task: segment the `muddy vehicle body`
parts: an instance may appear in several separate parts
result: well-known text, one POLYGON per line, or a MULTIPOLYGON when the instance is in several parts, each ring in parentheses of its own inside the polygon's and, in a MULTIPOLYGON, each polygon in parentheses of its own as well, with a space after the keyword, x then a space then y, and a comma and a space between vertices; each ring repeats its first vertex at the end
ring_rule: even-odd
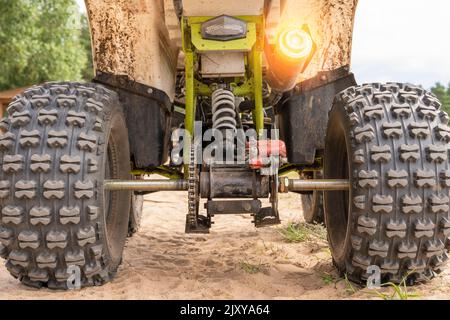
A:
POLYGON ((418 86, 397 83, 357 85, 350 69, 352 34, 357 0, 247 0, 244 7, 239 0, 154 0, 139 1, 87 0, 96 76, 92 83, 51 83, 33 87, 18 95, 8 108, 9 116, 2 121, 0 194, 1 200, 0 253, 12 275, 29 285, 64 289, 71 288, 73 271, 79 276, 81 286, 99 285, 111 280, 119 266, 126 237, 138 229, 144 193, 160 191, 187 191, 186 233, 209 233, 215 214, 252 214, 256 228, 278 224, 278 193, 298 192, 308 222, 326 223, 334 265, 351 280, 364 281, 376 269, 384 281, 400 282, 406 275, 410 283, 428 280, 445 264, 450 243, 448 143, 450 139, 448 118, 436 97, 418 86), (169 179, 145 180, 145 175, 156 174, 169 179))

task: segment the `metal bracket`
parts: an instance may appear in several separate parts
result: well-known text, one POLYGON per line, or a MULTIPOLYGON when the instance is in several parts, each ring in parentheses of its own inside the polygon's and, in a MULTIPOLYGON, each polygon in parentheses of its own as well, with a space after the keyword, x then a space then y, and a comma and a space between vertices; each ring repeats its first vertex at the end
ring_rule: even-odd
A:
POLYGON ((280 224, 281 222, 278 215, 278 212, 275 212, 273 207, 264 207, 266 208, 262 208, 259 212, 254 215, 254 220, 253 222, 257 228, 263 227, 280 224))
POLYGON ((186 218, 186 222, 185 233, 190 234, 208 234, 212 224, 211 219, 209 216, 205 216, 199 215, 197 218, 197 223, 195 224, 190 223, 189 216, 189 214, 186 218))
POLYGON ((258 213, 261 209, 261 200, 248 200, 226 201, 215 201, 209 200, 205 205, 205 209, 207 209, 208 215, 212 216, 216 214, 243 214, 258 213))

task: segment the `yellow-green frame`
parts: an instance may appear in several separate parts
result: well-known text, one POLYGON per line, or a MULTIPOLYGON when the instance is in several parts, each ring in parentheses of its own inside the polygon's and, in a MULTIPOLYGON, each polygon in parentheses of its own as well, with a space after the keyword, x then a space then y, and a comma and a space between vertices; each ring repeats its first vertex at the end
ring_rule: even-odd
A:
MULTIPOLYGON (((195 79, 195 65, 197 61, 199 52, 216 51, 245 51, 249 52, 247 62, 246 76, 242 85, 234 84, 232 86, 233 93, 237 96, 243 96, 255 99, 255 109, 253 113, 253 117, 256 131, 261 135, 264 128, 264 121, 263 98, 262 92, 263 84, 263 65, 262 67, 264 44, 264 16, 237 16, 237 18, 247 22, 248 28, 248 33, 246 39, 241 39, 226 41, 204 40, 201 36, 201 24, 215 17, 184 17, 182 23, 182 46, 185 56, 185 102, 186 106, 185 121, 186 134, 190 136, 184 138, 184 150, 190 150, 192 137, 193 139, 196 108, 196 96, 208 96, 212 94, 213 88, 195 79)), ((184 152, 185 156, 185 165, 190 160, 186 158, 190 152, 184 152)))

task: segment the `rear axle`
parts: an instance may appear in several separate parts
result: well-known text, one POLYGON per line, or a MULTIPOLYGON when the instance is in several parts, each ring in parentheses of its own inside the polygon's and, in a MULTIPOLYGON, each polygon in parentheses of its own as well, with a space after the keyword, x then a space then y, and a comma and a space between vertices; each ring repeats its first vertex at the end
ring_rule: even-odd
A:
MULTIPOLYGON (((105 180, 104 185, 104 190, 119 191, 145 191, 149 192, 168 191, 184 191, 188 190, 188 184, 187 180, 143 180, 139 181, 133 180, 125 181, 127 180, 105 180)), ((340 179, 314 180, 306 180, 294 179, 280 178, 279 191, 283 193, 288 192, 313 191, 329 191, 348 190, 350 186, 349 180, 340 179)))

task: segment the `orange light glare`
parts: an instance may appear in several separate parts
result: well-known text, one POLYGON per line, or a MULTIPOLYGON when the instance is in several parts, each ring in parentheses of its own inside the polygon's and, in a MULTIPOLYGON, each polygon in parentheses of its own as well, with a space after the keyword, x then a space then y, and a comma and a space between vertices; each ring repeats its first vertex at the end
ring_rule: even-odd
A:
POLYGON ((286 56, 293 59, 300 59, 305 58, 310 55, 313 48, 313 41, 310 35, 305 31, 301 29, 295 28, 289 28, 280 33, 278 40, 278 46, 281 53, 286 56))

